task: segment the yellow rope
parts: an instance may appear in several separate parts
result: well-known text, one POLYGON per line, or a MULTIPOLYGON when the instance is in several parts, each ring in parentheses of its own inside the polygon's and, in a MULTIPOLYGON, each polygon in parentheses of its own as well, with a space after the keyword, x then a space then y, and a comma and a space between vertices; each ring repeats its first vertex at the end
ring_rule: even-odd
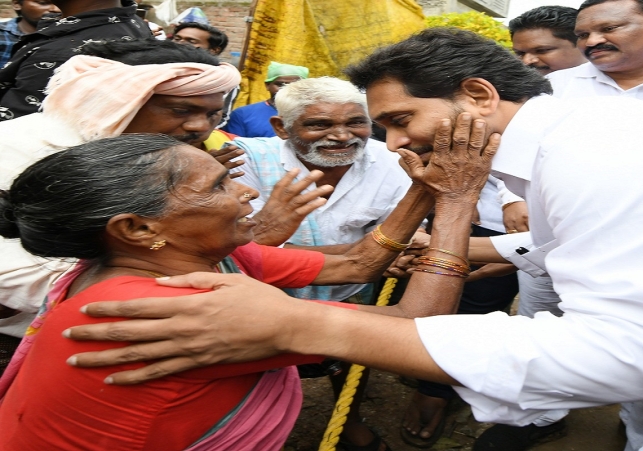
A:
MULTIPOLYGON (((343 430, 344 425, 365 367, 357 364, 352 364, 348 374, 346 380, 336 404, 334 410, 319 447, 319 451, 334 451, 339 441, 339 437, 343 430)), ((397 278, 388 278, 379 294, 376 306, 382 306, 387 305, 397 282, 397 278)))

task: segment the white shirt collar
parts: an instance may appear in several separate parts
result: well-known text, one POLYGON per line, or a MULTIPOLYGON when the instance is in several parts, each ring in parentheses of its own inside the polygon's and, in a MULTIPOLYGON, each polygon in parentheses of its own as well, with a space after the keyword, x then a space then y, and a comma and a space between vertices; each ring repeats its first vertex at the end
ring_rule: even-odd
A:
POLYGON ((544 134, 549 125, 556 122, 558 118, 564 114, 567 109, 562 107, 563 102, 548 95, 541 95, 527 101, 518 111, 511 120, 502 135, 500 147, 492 162, 492 172, 498 174, 501 179, 504 173, 530 182, 535 160, 544 134), (560 108, 552 107, 552 104, 560 104, 560 108))
MULTIPOLYGON (((615 80, 603 72, 597 69, 592 63, 588 62, 574 68, 576 73, 574 74, 575 78, 594 78, 596 82, 608 85, 620 91, 625 91, 617 84, 615 80)), ((630 89, 635 89, 640 88, 643 84, 642 84, 630 89)))

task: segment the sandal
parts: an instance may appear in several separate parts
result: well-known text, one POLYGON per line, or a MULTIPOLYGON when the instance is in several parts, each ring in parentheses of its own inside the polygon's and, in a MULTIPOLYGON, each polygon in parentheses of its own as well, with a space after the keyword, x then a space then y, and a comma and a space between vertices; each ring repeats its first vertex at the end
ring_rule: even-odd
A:
MULTIPOLYGON (((438 406, 432 415, 442 415, 438 423, 430 437, 426 438, 423 437, 419 434, 412 434, 405 426, 401 426, 400 432, 402 440, 406 443, 414 447, 424 449, 431 448, 440 438, 444 431, 447 415, 449 410, 450 400, 442 398, 436 398, 416 392, 415 396, 409 406, 409 410, 415 403, 415 406, 418 410, 420 424, 422 428, 426 427, 429 422, 422 421, 422 407, 417 405, 417 403, 423 401, 416 399, 418 396, 422 398, 427 398, 427 400, 439 400, 445 404, 443 406, 438 406)), ((407 415, 409 413, 407 409, 407 415)))
POLYGON ((446 413, 445 413, 430 438, 424 438, 419 435, 415 435, 410 433, 406 428, 402 427, 400 431, 401 431, 401 437, 404 442, 414 447, 423 449, 430 448, 439 440, 442 435, 444 431, 446 419, 446 413))

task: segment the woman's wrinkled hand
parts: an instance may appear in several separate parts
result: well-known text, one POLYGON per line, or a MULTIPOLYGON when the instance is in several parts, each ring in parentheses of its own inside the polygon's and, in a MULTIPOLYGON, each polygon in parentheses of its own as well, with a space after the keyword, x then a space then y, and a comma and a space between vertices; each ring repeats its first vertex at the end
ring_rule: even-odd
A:
MULTIPOLYGON (((229 170, 237 168, 245 164, 245 161, 239 157, 245 154, 245 151, 241 148, 233 144, 229 143, 219 150, 211 150, 207 152, 212 156, 229 170)), ((236 178, 245 175, 243 171, 230 172, 230 178, 236 178)))
POLYGON ((476 202, 480 191, 486 182, 490 168, 492 158, 495 154, 500 144, 500 136, 497 132, 492 134, 486 139, 486 123, 480 119, 473 121, 470 113, 461 113, 456 120, 455 127, 449 119, 444 119, 436 131, 433 147, 426 167, 421 157, 410 150, 402 149, 398 150, 414 182, 421 184, 435 197, 437 203, 459 201, 476 202))
POLYGON ((287 241, 296 231, 306 216, 316 209, 324 205, 328 200, 322 196, 329 196, 334 188, 330 185, 323 185, 305 192, 307 188, 320 180, 324 174, 318 170, 314 170, 300 180, 294 181, 299 173, 299 169, 292 169, 275 185, 268 200, 261 210, 252 217, 258 223, 253 230, 255 236, 254 241, 260 244, 274 246, 280 245, 287 241))

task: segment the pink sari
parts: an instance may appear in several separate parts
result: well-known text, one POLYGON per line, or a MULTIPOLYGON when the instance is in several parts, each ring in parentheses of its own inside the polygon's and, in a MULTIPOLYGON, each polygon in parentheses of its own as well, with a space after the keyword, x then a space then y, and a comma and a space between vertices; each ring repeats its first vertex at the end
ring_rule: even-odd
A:
POLYGON ((302 402, 302 394, 300 380, 296 367, 292 366, 275 371, 266 372, 238 410, 232 412, 199 441, 189 447, 186 451, 277 451, 281 449, 292 429, 300 411, 302 402))

